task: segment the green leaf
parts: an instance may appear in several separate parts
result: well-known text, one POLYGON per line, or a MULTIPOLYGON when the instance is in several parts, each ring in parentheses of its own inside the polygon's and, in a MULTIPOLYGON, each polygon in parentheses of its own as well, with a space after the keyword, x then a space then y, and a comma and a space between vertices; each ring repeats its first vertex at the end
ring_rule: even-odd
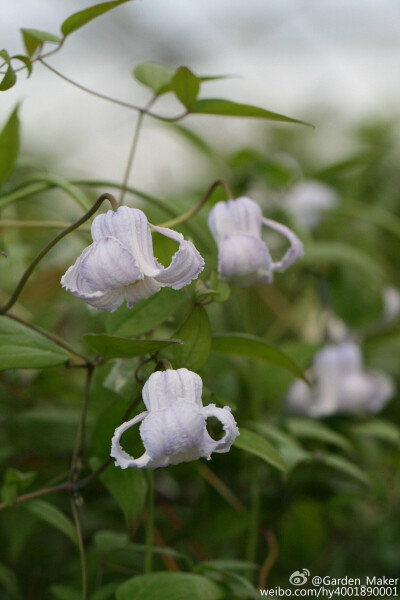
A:
POLYGON ((287 465, 276 449, 271 444, 258 434, 241 427, 239 437, 234 441, 234 446, 240 449, 255 455, 261 458, 270 465, 285 472, 287 471, 287 465))
POLYGON ((195 101, 198 95, 200 88, 200 81, 191 70, 183 66, 176 71, 171 80, 171 88, 177 97, 188 110, 195 101))
POLYGON ((209 357, 211 349, 211 329, 208 316, 206 310, 201 306, 195 306, 183 323, 175 333, 178 338, 184 342, 184 346, 174 347, 175 364, 176 368, 183 367, 196 371, 202 368, 207 361, 209 357))
POLYGON ((186 298, 185 294, 182 290, 176 291, 169 288, 164 288, 149 298, 138 303, 132 309, 122 308, 115 312, 109 315, 106 321, 106 331, 115 335, 126 337, 133 337, 152 330, 164 321, 175 312, 186 298))
POLYGON ((161 95, 171 90, 170 83, 174 74, 174 70, 157 62, 144 62, 139 64, 134 68, 133 73, 136 80, 152 90, 156 93, 154 94, 161 95))
POLYGON ((116 0, 113 1, 102 3, 88 8, 73 14, 62 23, 61 30, 64 36, 67 36, 99 16, 131 0, 116 0))
POLYGON ((54 585, 50 587, 54 600, 81 600, 82 596, 81 592, 78 590, 69 586, 61 585, 54 585))
POLYGON ((78 539, 76 530, 71 520, 64 515, 57 507, 43 500, 31 500, 25 504, 26 509, 41 520, 57 529, 69 538, 74 544, 78 545, 78 539))
POLYGON ((400 428, 394 424, 381 420, 376 419, 368 422, 357 424, 350 429, 350 432, 354 435, 361 437, 372 437, 386 442, 396 446, 400 446, 400 428))
POLYGON ((134 357, 156 352, 171 344, 182 344, 180 340, 173 339, 167 340, 144 340, 132 339, 104 334, 87 334, 82 338, 85 342, 99 353, 106 359, 134 357))
POLYGON ((246 118, 255 118, 281 122, 293 123, 311 126, 309 123, 266 110, 262 108, 250 105, 237 103, 230 100, 209 98, 210 99, 200 99, 190 106, 190 113, 226 116, 246 118))
POLYGON ((5 316, 0 316, 0 370, 20 368, 22 369, 43 368, 62 364, 68 361, 68 353, 53 342, 44 337, 22 324, 11 320, 5 316))
POLYGON ((19 151, 19 125, 18 110, 19 106, 18 104, 11 114, 8 120, 0 133, 0 184, 7 180, 13 172, 15 163, 17 159, 19 151))
POLYGON ((21 598, 20 594, 17 578, 15 574, 9 568, 4 565, 0 563, 0 588, 9 593, 11 598, 21 598))
POLYGON ((9 55, 6 50, 0 50, 0 57, 4 60, 7 65, 7 69, 1 82, 0 83, 0 91, 5 91, 13 87, 16 82, 16 76, 14 71, 11 65, 11 60, 9 55))
POLYGON ((310 459, 310 453, 302 448, 297 441, 278 428, 268 423, 254 422, 247 424, 258 433, 272 442, 285 462, 289 471, 300 463, 310 459))
POLYGON ((189 600, 224 600, 226 597, 226 592, 219 585, 207 578, 200 575, 180 572, 160 572, 146 575, 140 575, 123 583, 117 590, 116 595, 116 600, 150 600, 189 600))
POLYGON ((310 419, 302 418, 290 418, 292 419, 287 419, 285 423, 288 430, 295 436, 301 439, 311 439, 337 446, 347 452, 351 450, 351 444, 345 437, 332 430, 322 423, 310 419))
POLYGON ((29 57, 22 55, 18 54, 13 56, 12 59, 16 59, 20 61, 24 64, 27 69, 28 73, 28 75, 27 77, 29 78, 32 72, 33 66, 32 68, 32 63, 29 57))
POLYGON ((5 502, 7 506, 12 506, 15 502, 16 498, 18 494, 18 487, 16 483, 5 483, 1 488, 1 497, 3 501, 4 502, 5 502))
POLYGON ((337 242, 316 242, 305 247, 305 253, 300 266, 312 265, 335 264, 342 264, 350 269, 355 268, 361 270, 377 283, 382 283, 384 274, 381 265, 371 256, 359 249, 348 244, 337 242))
MULTIPOLYGON (((131 527, 143 512, 146 498, 147 488, 147 483, 144 473, 138 469, 122 469, 112 464, 98 477, 114 498, 122 510, 126 520, 128 527, 131 527)), ((97 458, 93 457, 89 462, 93 472, 101 465, 101 461, 97 458)))
POLYGON ((121 582, 114 581, 116 582, 109 583, 96 590, 90 597, 90 600, 111 600, 115 598, 115 593, 121 582))
POLYGON ((35 29, 23 28, 21 31, 23 38, 24 45, 29 57, 33 56, 38 48, 45 42, 57 44, 60 44, 61 38, 58 36, 48 32, 35 29))
POLYGON ((370 485, 370 480, 366 473, 365 473, 357 466, 346 459, 340 456, 333 454, 325 453, 321 453, 316 457, 317 461, 322 463, 351 477, 361 482, 366 485, 370 485))
POLYGON ((36 472, 32 472, 34 471, 24 473, 14 468, 10 467, 6 469, 5 476, 5 483, 12 484, 16 484, 19 491, 23 491, 30 487, 36 477, 36 472))
POLYGON ((221 354, 242 356, 243 357, 257 359, 279 366, 288 370, 309 384, 303 372, 297 364, 285 354, 276 348, 268 344, 261 338, 244 333, 230 332, 228 333, 213 334, 211 351, 221 354))

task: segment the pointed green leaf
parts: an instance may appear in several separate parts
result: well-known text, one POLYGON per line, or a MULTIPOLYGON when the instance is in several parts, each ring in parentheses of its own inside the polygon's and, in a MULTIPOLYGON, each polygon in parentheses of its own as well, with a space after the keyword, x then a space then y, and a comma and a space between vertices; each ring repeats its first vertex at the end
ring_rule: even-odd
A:
POLYGON ((62 513, 60 509, 46 501, 40 500, 31 500, 25 504, 26 509, 41 520, 54 527, 67 536, 74 544, 78 545, 78 539, 76 530, 71 520, 62 513))
POLYGON ((54 585, 50 587, 52 594, 54 600, 81 600, 82 596, 81 592, 78 590, 69 586, 61 585, 54 585))
POLYGON ((134 357, 156 352, 171 344, 182 344, 180 340, 173 339, 165 340, 144 340, 132 339, 104 334, 87 334, 82 338, 86 343, 102 355, 106 359, 134 357))
POLYGON ((13 87, 16 82, 16 76, 13 69, 11 65, 11 60, 9 55, 6 50, 0 50, 0 57, 4 60, 7 65, 7 69, 5 74, 0 83, 0 91, 5 91, 13 87))
POLYGON ((139 335, 152 330, 159 325, 175 312, 182 304, 186 297, 182 290, 175 291, 170 288, 163 288, 161 291, 147 299, 138 303, 131 309, 123 307, 108 316, 106 322, 106 330, 115 335, 126 337, 131 337, 139 335))
POLYGON ((60 44, 61 38, 58 36, 48 32, 35 29, 23 28, 21 31, 25 48, 27 52, 29 57, 33 56, 38 48, 45 42, 56 44, 60 44))
POLYGON ((400 446, 400 428, 393 423, 381 420, 376 419, 353 426, 350 430, 352 434, 362 437, 372 437, 386 442, 396 446, 400 446))
POLYGON ((133 74, 136 80, 154 91, 158 96, 171 90, 170 84, 171 79, 174 74, 174 70, 157 62, 149 62, 151 61, 138 64, 134 69, 133 74))
POLYGON ((13 571, 4 565, 0 563, 0 588, 9 593, 10 600, 16 598, 21 598, 20 592, 19 590, 17 578, 13 571))
POLYGON ((150 600, 196 600, 224 600, 226 597, 226 591, 216 583, 205 577, 196 574, 179 572, 160 572, 150 574, 137 576, 125 582, 117 589, 116 596, 116 600, 150 600))
POLYGON ((208 98, 198 100, 190 106, 190 113, 199 114, 217 115, 224 116, 262 119, 274 121, 300 124, 310 126, 310 124, 300 120, 295 119, 258 107, 250 105, 237 103, 229 100, 221 99, 208 98))
POLYGON ((268 344, 261 338, 243 333, 231 332, 233 333, 227 333, 213 334, 211 351, 221 354, 232 355, 261 360, 279 366, 288 370, 307 383, 308 382, 303 372, 297 364, 285 354, 276 348, 268 344))
POLYGON ((292 419, 287 419, 285 423, 288 430, 295 436, 301 439, 313 439, 327 444, 331 444, 341 448, 347 452, 351 449, 351 444, 344 436, 334 431, 324 424, 307 418, 290 418, 292 419))
POLYGON ((0 184, 7 180, 13 171, 14 167, 19 151, 19 125, 18 110, 19 106, 17 105, 0 133, 0 184))
POLYGON ((234 441, 234 446, 240 449, 255 455, 259 457, 272 466, 282 471, 287 472, 287 465, 277 450, 265 439, 256 433, 241 427, 239 437, 234 441))
POLYGON ((61 30, 64 36, 67 36, 99 16, 131 0, 114 0, 116 1, 105 2, 88 8, 73 14, 62 23, 61 30))
POLYGON ((366 485, 370 485, 370 480, 367 474, 363 472, 360 468, 346 459, 340 456, 334 454, 324 453, 320 453, 317 458, 318 462, 320 462, 353 478, 356 479, 366 485))
POLYGON ((171 87, 176 96, 186 108, 191 107, 197 98, 200 88, 200 81, 191 70, 183 66, 176 71, 171 80, 171 87))
POLYGON ((11 320, 5 316, 0 316, 0 370, 17 368, 26 369, 50 367, 67 362, 69 357, 67 352, 48 339, 24 325, 11 320))
POLYGON ((29 57, 22 55, 19 54, 17 55, 12 56, 12 59, 16 59, 20 61, 24 64, 27 69, 28 73, 27 77, 29 78, 32 72, 33 66, 32 68, 32 63, 29 57))
MULTIPOLYGON (((142 513, 144 509, 147 491, 147 484, 145 476, 141 470, 135 469, 122 469, 112 464, 98 477, 109 491, 123 511, 128 527, 131 527, 142 513)), ((90 461, 90 465, 93 471, 101 465, 101 461, 97 458, 93 457, 90 461)))
POLYGON ((211 328, 206 310, 201 306, 195 306, 183 323, 174 335, 184 342, 183 346, 174 347, 174 368, 184 367, 196 371, 202 368, 207 361, 209 357, 211 349, 211 328))

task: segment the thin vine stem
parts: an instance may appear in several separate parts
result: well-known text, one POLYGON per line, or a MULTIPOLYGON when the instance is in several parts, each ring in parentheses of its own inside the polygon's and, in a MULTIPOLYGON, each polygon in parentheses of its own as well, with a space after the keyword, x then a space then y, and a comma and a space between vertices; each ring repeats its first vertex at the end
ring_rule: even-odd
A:
MULTIPOLYGON (((20 221, 16 219, 4 219, 0 221, 0 228, 10 228, 37 229, 60 229, 68 227, 71 223, 66 222, 62 221, 47 221, 25 220, 20 221)), ((90 232, 90 226, 82 226, 79 231, 90 232)))
POLYGON ((228 199, 232 199, 232 193, 228 184, 225 180, 219 179, 212 183, 206 192, 196 206, 185 213, 179 216, 162 223, 158 226, 165 227, 172 227, 180 224, 190 219, 198 213, 208 201, 215 189, 219 186, 223 187, 228 199))
MULTIPOLYGON (((145 112, 141 111, 138 116, 136 122, 133 136, 130 150, 121 186, 119 201, 120 207, 123 203, 125 192, 127 191, 126 188, 132 168, 140 135, 141 130, 145 115, 145 112)), ((149 109, 157 99, 157 94, 150 99, 150 100, 146 106, 145 111, 149 109)))
POLYGON ((110 193, 105 193, 100 196, 95 203, 82 217, 55 236, 36 256, 25 271, 15 289, 8 302, 0 307, 0 314, 4 314, 14 305, 21 293, 24 287, 37 265, 48 252, 64 237, 84 223, 94 214, 105 200, 108 200, 115 211, 117 208, 117 204, 115 198, 110 193))
POLYGON ((79 550, 80 552, 81 565, 82 587, 82 600, 87 600, 87 576, 86 557, 83 536, 77 507, 72 493, 70 499, 71 508, 72 512, 77 533, 79 550))
POLYGON ((73 349, 66 341, 59 337, 37 326, 36 326, 13 314, 8 313, 4 315, 4 316, 25 326, 38 333, 42 336, 50 340, 60 347, 64 349, 69 353, 78 358, 84 361, 85 364, 92 364, 90 359, 82 354, 73 349))
POLYGON ((78 426, 73 454, 71 463, 71 467, 69 477, 69 481, 75 481, 79 472, 79 464, 83 454, 85 435, 86 418, 91 384, 95 366, 91 364, 86 366, 86 376, 85 385, 81 410, 78 426))

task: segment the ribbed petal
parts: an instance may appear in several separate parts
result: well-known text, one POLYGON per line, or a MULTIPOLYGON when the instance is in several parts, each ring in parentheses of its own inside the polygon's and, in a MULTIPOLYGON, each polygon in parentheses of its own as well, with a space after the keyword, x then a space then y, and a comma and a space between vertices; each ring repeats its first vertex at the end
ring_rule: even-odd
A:
POLYGON ((218 202, 211 210, 208 217, 208 225, 213 236, 217 244, 227 235, 232 234, 249 234, 261 239, 261 217, 262 215, 260 206, 252 200, 246 197, 241 197, 235 200, 229 200, 226 202, 218 202))
POLYGON ((140 459, 135 459, 122 449, 120 442, 122 434, 128 429, 141 421, 148 415, 147 411, 144 411, 129 421, 126 422, 116 428, 111 444, 111 455, 115 460, 115 465, 125 469, 129 467, 134 467, 141 468, 141 466, 144 461, 140 459))
POLYGON ((145 405, 148 411, 154 411, 167 408, 179 399, 184 398, 186 402, 194 404, 202 409, 201 393, 202 395, 202 381, 199 375, 185 368, 175 370, 169 369, 163 372, 159 371, 152 374, 144 385, 142 394, 145 405))
POLYGON ((210 404, 203 409, 203 415, 206 419, 210 417, 214 417, 218 419, 222 425, 225 432, 225 435, 219 440, 213 440, 205 428, 203 439, 203 452, 206 457, 209 458, 212 452, 225 453, 229 451, 236 438, 240 435, 236 422, 229 407, 219 408, 214 404, 210 404))
POLYGON ((219 264, 218 268, 221 279, 245 287, 252 285, 259 282, 272 281, 271 268, 272 261, 268 250, 262 240, 253 235, 241 234, 228 235, 220 242, 219 249, 219 264))
POLYGON ((200 408, 185 399, 178 399, 167 408, 149 413, 140 427, 140 432, 147 454, 155 461, 168 457, 171 462, 172 456, 179 455, 179 462, 195 459, 201 457, 201 443, 205 426, 205 419, 200 408))
POLYGON ((104 214, 98 215, 93 221, 91 230, 93 239, 95 242, 100 240, 105 237, 110 236, 117 238, 125 248, 131 250, 143 274, 151 277, 159 272, 160 266, 155 259, 153 253, 153 247, 151 233, 146 216, 141 210, 122 206, 115 212, 111 210, 104 214))
POLYGON ((290 246, 284 256, 280 261, 272 263, 272 270, 282 272, 288 268, 294 262, 304 255, 303 244, 292 230, 285 226, 272 220, 262 217, 262 223, 272 229, 280 233, 288 239, 290 246))
POLYGON ((116 289, 134 283, 135 281, 143 279, 143 275, 132 252, 125 248, 120 241, 112 237, 105 237, 90 246, 81 262, 80 269, 80 273, 82 278, 87 284, 92 291, 106 291, 112 289, 116 289))
POLYGON ((83 300, 88 304, 102 310, 114 311, 124 302, 124 295, 123 288, 119 288, 105 291, 95 291, 91 290, 87 282, 82 276, 81 270, 82 264, 85 259, 90 252, 92 246, 88 246, 82 253, 73 266, 70 267, 61 279, 62 286, 77 297, 83 300))
POLYGON ((124 290, 125 297, 127 301, 127 307, 130 308, 136 303, 141 300, 149 298, 160 290, 161 286, 155 279, 145 276, 142 280, 138 281, 133 284, 128 286, 124 290))
POLYGON ((193 279, 197 278, 199 274, 204 268, 204 260, 191 241, 184 240, 183 235, 170 229, 154 226, 151 227, 157 232, 175 241, 179 244, 179 248, 173 257, 170 265, 166 268, 161 268, 158 273, 154 276, 157 281, 164 286, 170 286, 174 289, 179 289, 189 284, 193 279))

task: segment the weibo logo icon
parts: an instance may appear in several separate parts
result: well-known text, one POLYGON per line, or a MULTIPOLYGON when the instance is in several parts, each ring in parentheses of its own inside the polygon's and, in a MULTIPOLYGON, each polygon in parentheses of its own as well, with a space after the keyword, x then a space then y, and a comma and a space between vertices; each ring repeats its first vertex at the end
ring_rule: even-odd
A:
POLYGON ((289 578, 289 582, 293 585, 300 586, 298 585, 303 585, 307 582, 309 575, 310 577, 310 571, 305 568, 301 570, 303 571, 296 571, 291 574, 289 578))

